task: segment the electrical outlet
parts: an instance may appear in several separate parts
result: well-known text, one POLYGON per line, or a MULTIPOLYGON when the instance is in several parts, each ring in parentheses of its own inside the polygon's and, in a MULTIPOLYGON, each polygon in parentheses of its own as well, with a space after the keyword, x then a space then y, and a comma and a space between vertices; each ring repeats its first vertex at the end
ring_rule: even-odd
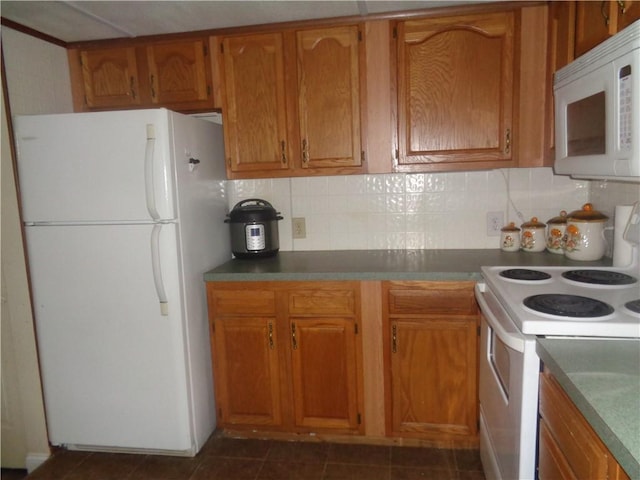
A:
POLYGON ((297 217, 292 219, 292 230, 294 239, 302 239, 306 238, 306 226, 304 217, 297 217))
POLYGON ((487 212, 487 236, 500 236, 502 227, 504 226, 504 214, 501 210, 500 212, 487 212))

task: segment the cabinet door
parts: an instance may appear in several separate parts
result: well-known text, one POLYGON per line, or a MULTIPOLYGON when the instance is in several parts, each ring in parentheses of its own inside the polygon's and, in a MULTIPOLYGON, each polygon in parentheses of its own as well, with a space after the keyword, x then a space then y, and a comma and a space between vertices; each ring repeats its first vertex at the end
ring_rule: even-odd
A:
POLYGON ((617 7, 616 1, 601 1, 596 2, 584 1, 580 1, 576 3, 576 34, 575 55, 578 57, 616 33, 617 7))
POLYGON ((179 104, 185 107, 189 104, 201 108, 213 104, 210 69, 207 64, 208 54, 205 40, 189 40, 181 42, 163 43, 149 45, 146 50, 148 63, 151 99, 154 104, 165 106, 175 104, 179 104))
POLYGON ((218 403, 219 422, 225 426, 249 425, 264 426, 278 426, 282 423, 279 386, 280 378, 280 368, 278 360, 278 341, 274 317, 228 317, 216 318, 214 322, 214 337, 213 342, 216 378, 216 396, 218 403))
POLYGON ((107 108, 136 106, 140 104, 139 87, 135 48, 129 47, 125 48, 115 48, 80 51, 85 98, 86 103, 89 108, 107 108))
POLYGON ((358 26, 341 27, 299 31, 297 35, 297 60, 298 104, 302 168, 357 166, 361 165, 360 90, 360 48, 358 26))
POLYGON ((396 319, 391 321, 391 371, 392 431, 393 435, 430 434, 476 435, 477 431, 476 354, 477 335, 476 318, 463 316, 396 319))
POLYGON ((349 430, 357 430, 359 426, 357 384, 358 386, 355 323, 352 319, 328 318, 316 319, 310 318, 294 318, 290 320, 292 357, 292 379, 294 400, 295 423, 296 427, 349 430))
POLYGON ((495 166, 509 166, 511 158, 514 75, 514 18, 511 12, 399 22, 397 28, 398 147, 399 153, 397 170, 406 171, 467 169, 495 166))
POLYGON ((622 30, 640 18, 640 1, 636 0, 626 0, 622 2, 616 2, 618 10, 617 23, 617 31, 622 30))
POLYGON ((283 37, 281 33, 228 37, 223 39, 222 65, 223 69, 223 111, 225 126, 225 145, 228 171, 245 173, 284 170, 289 168, 284 77, 284 62, 283 37))

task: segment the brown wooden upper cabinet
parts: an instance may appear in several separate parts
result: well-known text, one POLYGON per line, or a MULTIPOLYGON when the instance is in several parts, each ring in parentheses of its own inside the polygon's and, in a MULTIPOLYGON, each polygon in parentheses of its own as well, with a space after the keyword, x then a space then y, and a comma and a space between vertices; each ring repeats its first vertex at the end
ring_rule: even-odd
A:
POLYGON ((84 90, 85 103, 88 108, 108 108, 116 106, 129 107, 139 106, 141 104, 138 71, 135 48, 131 47, 111 48, 95 50, 85 50, 80 52, 80 58, 84 90))
POLYGON ((514 91, 514 12, 500 12, 496 13, 402 21, 395 23, 396 47, 397 110, 397 171, 405 172, 420 171, 466 170, 480 168, 512 166, 514 91))
POLYGON ((575 56, 578 57, 640 18, 640 2, 629 0, 609 0, 605 1, 580 1, 576 2, 575 56))
POLYGON ((364 68, 364 50, 361 28, 356 25, 224 37, 221 41, 221 75, 222 107, 225 125, 225 142, 227 154, 227 169, 229 178, 249 178, 321 174, 360 173, 364 154, 362 150, 362 124, 364 68))
POLYGON ((74 49, 69 50, 72 77, 79 77, 74 79, 74 97, 76 110, 105 110, 121 108, 134 108, 163 106, 178 111, 201 111, 214 108, 211 70, 208 48, 208 40, 204 38, 190 39, 121 46, 74 49))
POLYGON ((514 85, 514 14, 510 12, 405 21, 396 23, 397 41, 397 59, 398 171, 429 171, 483 168, 491 166, 511 166, 512 152, 514 85))
POLYGON ((198 106, 212 98, 211 69, 207 62, 208 58, 207 43, 205 39, 195 39, 178 42, 151 44, 146 49, 149 73, 151 99, 154 104, 165 105, 183 105, 185 109, 190 104, 198 106))

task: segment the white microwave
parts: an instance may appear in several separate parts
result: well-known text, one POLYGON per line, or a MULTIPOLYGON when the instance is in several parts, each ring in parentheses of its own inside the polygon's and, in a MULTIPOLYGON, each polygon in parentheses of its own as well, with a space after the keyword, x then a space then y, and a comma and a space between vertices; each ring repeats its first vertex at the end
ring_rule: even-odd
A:
POLYGON ((554 169, 556 174, 567 174, 576 178, 593 179, 607 179, 640 183, 640 20, 634 23, 556 72, 554 76, 555 118, 555 141, 556 155, 554 169))

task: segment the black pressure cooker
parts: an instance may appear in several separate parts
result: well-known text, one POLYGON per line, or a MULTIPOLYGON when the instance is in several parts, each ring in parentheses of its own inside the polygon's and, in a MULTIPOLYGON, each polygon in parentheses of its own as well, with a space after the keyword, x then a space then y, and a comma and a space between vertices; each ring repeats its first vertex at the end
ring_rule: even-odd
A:
POLYGON ((279 235, 277 222, 283 218, 273 207, 269 202, 261 199, 246 199, 236 204, 227 216, 224 222, 230 224, 231 232, 231 242, 232 252, 236 258, 252 258, 273 256, 279 251, 279 235))

